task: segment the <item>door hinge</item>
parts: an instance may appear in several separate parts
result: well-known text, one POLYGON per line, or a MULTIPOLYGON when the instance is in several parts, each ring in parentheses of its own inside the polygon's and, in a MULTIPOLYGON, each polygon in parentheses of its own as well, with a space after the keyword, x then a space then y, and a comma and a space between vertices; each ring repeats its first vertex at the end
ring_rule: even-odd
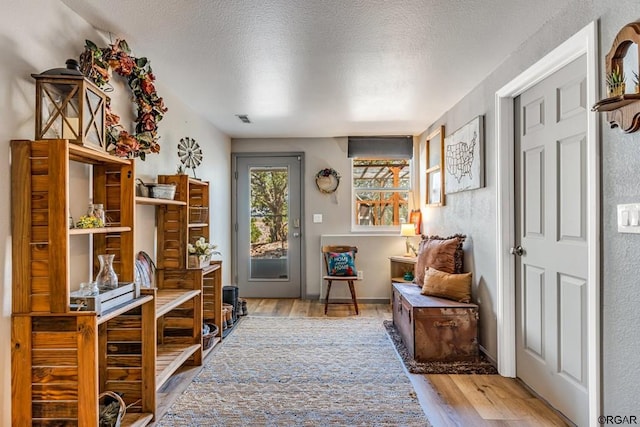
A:
POLYGON ((234 173, 234 179, 237 180, 238 178, 238 173, 236 170, 234 173))
POLYGON ((234 225, 235 232, 239 231, 238 230, 238 225, 236 222, 234 225))

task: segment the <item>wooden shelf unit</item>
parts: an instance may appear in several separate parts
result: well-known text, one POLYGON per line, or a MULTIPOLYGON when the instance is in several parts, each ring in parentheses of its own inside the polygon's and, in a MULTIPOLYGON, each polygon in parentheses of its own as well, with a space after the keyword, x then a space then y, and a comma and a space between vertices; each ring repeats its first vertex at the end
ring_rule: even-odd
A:
POLYGON ((133 246, 134 162, 72 144, 65 140, 15 140, 11 142, 12 158, 12 198, 11 202, 13 271, 12 326, 12 425, 99 425, 99 394, 105 391, 121 392, 129 413, 122 425, 145 425, 154 417, 156 404, 155 385, 155 308, 152 297, 144 296, 99 317, 95 312, 70 310, 70 235, 89 234, 92 240, 94 276, 99 266, 97 254, 111 253, 115 255, 114 268, 121 282, 133 281, 134 261, 133 246), (68 214, 71 195, 69 189, 69 165, 71 161, 92 165, 93 202, 102 203, 114 227, 89 230, 68 230, 68 214))
POLYGON ((390 272, 391 282, 404 283, 411 283, 411 281, 404 280, 403 276, 405 272, 409 270, 413 271, 417 261, 417 257, 402 256, 390 256, 390 272))
MULTIPOLYGON (((178 269, 193 270, 187 268, 188 262, 187 243, 194 243, 198 238, 204 237, 208 242, 210 238, 209 211, 209 183, 183 175, 158 175, 158 184, 176 184, 175 201, 184 202, 182 205, 167 205, 159 206, 157 210, 158 238, 158 256, 157 263, 159 271, 165 269, 178 269), (202 208, 206 210, 207 214, 192 222, 190 213, 193 208, 202 208)), ((203 320, 214 323, 218 326, 220 339, 222 335, 222 283, 221 270, 222 266, 220 261, 214 261, 202 270, 203 310, 203 320)))
MULTIPOLYGON (((142 293, 154 295, 157 334, 156 338, 157 346, 155 381, 156 390, 160 389, 180 367, 186 364, 197 366, 202 364, 203 357, 210 352, 213 347, 203 351, 202 340, 203 320, 215 319, 221 331, 222 319, 222 303, 221 262, 216 262, 204 268, 187 268, 187 242, 192 243, 202 235, 209 241, 209 231, 208 216, 199 219, 198 224, 189 224, 190 210, 193 206, 200 206, 208 210, 209 198, 209 183, 190 178, 186 175, 162 175, 158 177, 158 183, 167 184, 172 183, 176 185, 176 194, 174 200, 137 197, 136 204, 156 206, 157 241, 157 268, 156 289, 145 289, 142 293)), ((219 342, 220 338, 216 337, 212 344, 219 342)))

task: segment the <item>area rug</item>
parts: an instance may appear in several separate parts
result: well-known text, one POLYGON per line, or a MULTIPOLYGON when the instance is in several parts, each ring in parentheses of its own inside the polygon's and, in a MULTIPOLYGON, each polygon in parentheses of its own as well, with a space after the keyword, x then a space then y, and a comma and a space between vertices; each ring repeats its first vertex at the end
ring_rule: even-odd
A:
POLYGON ((481 355, 478 361, 468 362, 418 362, 413 359, 405 347, 399 334, 395 328, 392 321, 386 320, 383 323, 389 336, 408 371, 415 374, 498 374, 497 370, 485 357, 481 355))
POLYGON ((379 318, 280 318, 247 316, 227 339, 212 352, 201 371, 159 422, 158 426, 418 426, 431 426, 424 414, 411 385, 379 318))

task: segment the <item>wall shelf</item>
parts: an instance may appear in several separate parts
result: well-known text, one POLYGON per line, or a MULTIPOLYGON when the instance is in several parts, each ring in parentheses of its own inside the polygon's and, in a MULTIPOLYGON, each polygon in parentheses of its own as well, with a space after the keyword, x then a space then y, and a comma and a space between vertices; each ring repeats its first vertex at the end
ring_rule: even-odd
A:
POLYGON ((599 112, 607 112, 612 111, 633 103, 640 101, 640 94, 625 94, 616 97, 606 98, 598 102, 592 107, 592 111, 599 112))
MULTIPOLYGON (((640 74, 640 65, 637 59, 640 53, 640 22, 633 22, 624 26, 617 34, 605 59, 606 76, 610 76, 614 70, 624 76, 631 77, 633 73, 640 74), (630 49, 635 49, 635 53, 628 58, 636 58, 636 61, 628 61, 626 73, 625 72, 625 58, 630 49)), ((592 111, 606 113, 606 118, 612 128, 618 127, 626 133, 631 133, 640 129, 640 99, 640 93, 625 93, 618 96, 606 98, 599 101, 592 107, 592 111)), ((628 82, 626 86, 632 86, 628 82)))

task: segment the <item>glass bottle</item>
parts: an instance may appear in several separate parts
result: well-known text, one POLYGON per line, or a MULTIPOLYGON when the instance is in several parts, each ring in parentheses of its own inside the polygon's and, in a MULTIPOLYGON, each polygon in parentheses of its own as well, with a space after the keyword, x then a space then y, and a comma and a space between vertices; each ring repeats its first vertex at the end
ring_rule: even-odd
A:
POLYGON ((96 277, 95 281, 97 284, 100 291, 102 292, 115 289, 118 287, 118 278, 116 273, 113 268, 113 262, 115 255, 113 254, 102 254, 98 256, 100 264, 100 269, 96 277))

